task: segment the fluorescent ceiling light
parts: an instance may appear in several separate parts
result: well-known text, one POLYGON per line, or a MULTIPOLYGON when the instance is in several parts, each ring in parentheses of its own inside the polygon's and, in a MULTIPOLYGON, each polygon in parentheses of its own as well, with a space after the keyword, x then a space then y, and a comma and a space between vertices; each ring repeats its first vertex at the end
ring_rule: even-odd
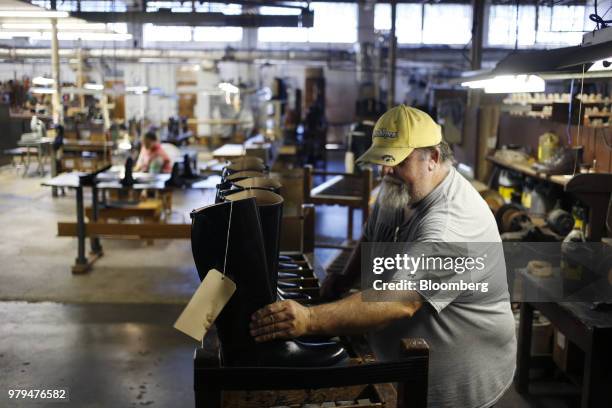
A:
POLYGON ((178 69, 182 72, 196 72, 201 70, 201 66, 197 64, 193 64, 195 65, 182 66, 178 69))
POLYGON ((541 77, 534 75, 501 75, 489 79, 463 82, 461 85, 473 89, 483 89, 487 93, 511 93, 544 92, 545 88, 545 82, 541 77))
POLYGON ((5 17, 12 18, 10 17, 23 18, 65 18, 69 17, 69 13, 65 11, 42 10, 31 9, 33 10, 24 9, 20 10, 0 10, 0 17, 5 17))
POLYGON ((84 89, 91 90, 102 90, 104 89, 104 85, 100 84, 90 83, 86 83, 83 85, 84 89))
POLYGON ((30 88, 30 92, 36 94, 51 94, 55 93, 55 90, 51 88, 42 88, 32 87, 34 88, 30 88))
POLYGON ((471 89, 484 89, 485 85, 491 81, 491 79, 487 79, 483 80, 478 80, 462 82, 461 86, 470 88, 471 89))
POLYGON ((136 94, 142 94, 148 91, 150 89, 146 86, 127 86, 125 89, 126 92, 132 92, 136 94))
POLYGON ((218 85, 218 88, 222 90, 227 93, 239 93, 239 88, 232 84, 225 82, 223 82, 218 85))
POLYGON ((609 71, 612 71, 612 55, 611 57, 606 59, 595 61, 591 67, 589 68, 587 72, 609 71))
POLYGON ((34 77, 32 80, 32 84, 42 86, 54 85, 54 80, 50 78, 47 78, 39 76, 38 77, 34 77))

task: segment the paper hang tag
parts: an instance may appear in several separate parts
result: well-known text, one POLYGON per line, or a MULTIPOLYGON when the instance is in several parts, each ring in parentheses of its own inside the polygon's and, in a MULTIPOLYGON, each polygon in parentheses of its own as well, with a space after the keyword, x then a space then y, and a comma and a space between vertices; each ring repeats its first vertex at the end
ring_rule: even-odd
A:
POLYGON ((201 341, 233 294, 236 290, 236 285, 231 279, 223 275, 217 269, 211 269, 206 276, 175 323, 174 328, 199 341, 201 341))

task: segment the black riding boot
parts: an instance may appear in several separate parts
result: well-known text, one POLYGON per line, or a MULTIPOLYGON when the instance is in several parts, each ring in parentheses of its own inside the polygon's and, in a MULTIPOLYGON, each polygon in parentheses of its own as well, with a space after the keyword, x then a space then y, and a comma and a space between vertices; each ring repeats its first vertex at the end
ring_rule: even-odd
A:
POLYGON ((346 358, 346 352, 334 344, 328 346, 308 347, 296 341, 276 341, 256 344, 249 332, 249 325, 252 314, 262 307, 275 301, 276 294, 270 281, 259 214, 254 197, 230 202, 224 202, 192 211, 192 251, 199 276, 202 280, 210 269, 215 268, 224 273, 236 283, 237 289, 218 317, 215 323, 220 341, 223 364, 227 366, 323 366, 336 364, 346 358))
MULTIPOLYGON (((263 237, 268 269, 272 291, 278 294, 278 289, 290 288, 297 289, 301 287, 299 281, 303 277, 293 273, 279 272, 279 259, 283 198, 279 195, 266 190, 252 189, 242 191, 226 196, 226 200, 233 201, 254 197, 256 200, 262 227, 263 237), (279 281, 279 278, 286 279, 296 279, 298 282, 284 281, 279 281)), ((304 348, 324 347, 334 354, 339 355, 346 355, 345 351, 341 345, 328 339, 317 338, 320 341, 304 341, 300 338, 292 340, 304 348)))

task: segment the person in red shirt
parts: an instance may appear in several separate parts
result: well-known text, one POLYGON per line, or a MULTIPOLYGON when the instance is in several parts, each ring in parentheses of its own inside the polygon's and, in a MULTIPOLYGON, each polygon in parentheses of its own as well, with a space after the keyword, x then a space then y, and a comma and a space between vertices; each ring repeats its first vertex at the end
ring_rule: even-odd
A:
POLYGON ((171 173, 172 165, 170 158, 160 145, 154 132, 149 131, 144 136, 143 143, 134 171, 139 172, 162 173, 171 173))

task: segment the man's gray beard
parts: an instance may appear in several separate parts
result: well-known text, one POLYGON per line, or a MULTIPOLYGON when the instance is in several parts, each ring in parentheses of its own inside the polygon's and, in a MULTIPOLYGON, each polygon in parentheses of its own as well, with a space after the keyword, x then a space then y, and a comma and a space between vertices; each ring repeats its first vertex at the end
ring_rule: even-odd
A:
POLYGON ((383 177, 383 178, 379 195, 378 200, 381 206, 392 209, 402 209, 407 207, 411 201, 411 196, 409 192, 408 187, 405 183, 391 176, 387 175, 383 177))

